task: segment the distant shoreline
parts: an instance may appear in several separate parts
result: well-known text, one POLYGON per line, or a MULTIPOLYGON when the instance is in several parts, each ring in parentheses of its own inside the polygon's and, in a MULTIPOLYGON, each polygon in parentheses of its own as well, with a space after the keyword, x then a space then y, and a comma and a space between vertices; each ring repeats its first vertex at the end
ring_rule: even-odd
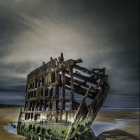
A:
POLYGON ((8 104, 0 104, 0 108, 5 108, 18 107, 25 107, 21 105, 8 104))
MULTIPOLYGON (((112 110, 120 110, 118 111, 125 110, 140 110, 140 108, 101 108, 100 111, 104 111, 105 109, 105 111, 112 110)), ((16 107, 24 107, 24 105, 12 104, 6 104, 0 103, 0 107, 5 106, 10 106, 13 107, 11 106, 16 107)))

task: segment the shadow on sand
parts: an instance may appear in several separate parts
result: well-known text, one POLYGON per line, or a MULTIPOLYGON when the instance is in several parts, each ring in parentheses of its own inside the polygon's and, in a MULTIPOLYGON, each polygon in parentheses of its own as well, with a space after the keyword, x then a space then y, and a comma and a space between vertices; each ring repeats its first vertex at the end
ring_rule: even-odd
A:
POLYGON ((97 136, 97 139, 100 140, 138 140, 140 139, 135 136, 124 131, 118 129, 114 129, 114 130, 104 132, 97 136))

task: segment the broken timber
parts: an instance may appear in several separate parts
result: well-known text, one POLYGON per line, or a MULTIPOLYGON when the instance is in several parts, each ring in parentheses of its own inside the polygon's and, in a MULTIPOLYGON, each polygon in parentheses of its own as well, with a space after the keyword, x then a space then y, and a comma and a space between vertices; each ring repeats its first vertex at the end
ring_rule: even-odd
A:
POLYGON ((107 95, 109 88, 109 84, 107 78, 108 77, 105 73, 105 68, 101 69, 96 69, 90 70, 80 66, 76 64, 82 62, 82 59, 74 60, 70 59, 64 62, 63 54, 61 52, 61 57, 53 59, 51 57, 49 62, 45 64, 44 61, 42 66, 36 69, 29 74, 28 73, 25 93, 26 93, 24 110, 21 110, 18 121, 18 131, 24 131, 36 135, 40 135, 44 137, 49 137, 55 139, 62 139, 67 140, 72 138, 77 135, 81 135, 88 130, 95 118, 107 95), (84 98, 79 103, 79 99, 82 97, 84 98))

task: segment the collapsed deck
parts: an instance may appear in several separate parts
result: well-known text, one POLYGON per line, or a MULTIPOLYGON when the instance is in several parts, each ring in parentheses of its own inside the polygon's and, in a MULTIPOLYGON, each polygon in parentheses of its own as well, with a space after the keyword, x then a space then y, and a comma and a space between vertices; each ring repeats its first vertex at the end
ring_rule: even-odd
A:
POLYGON ((25 131, 35 134, 41 135, 45 137, 49 137, 59 139, 70 139, 76 135, 79 135, 83 133, 88 130, 97 114, 105 99, 107 95, 109 88, 109 84, 107 78, 108 77, 105 73, 105 68, 101 69, 94 69, 90 70, 80 66, 76 64, 82 62, 82 59, 74 60, 70 59, 65 62, 62 52, 61 55, 57 60, 57 58, 53 59, 51 57, 49 62, 45 64, 44 61, 42 66, 36 69, 29 74, 28 73, 25 93, 25 103, 24 110, 21 110, 19 117, 18 124, 18 130, 25 131))

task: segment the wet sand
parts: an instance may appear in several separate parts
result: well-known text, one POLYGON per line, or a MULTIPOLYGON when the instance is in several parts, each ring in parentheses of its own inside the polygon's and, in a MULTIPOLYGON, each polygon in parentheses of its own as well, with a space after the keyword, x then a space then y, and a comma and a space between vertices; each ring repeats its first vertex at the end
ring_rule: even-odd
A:
POLYGON ((96 117, 97 118, 93 121, 102 122, 108 122, 115 123, 115 119, 133 119, 134 121, 124 123, 126 124, 111 131, 107 131, 103 133, 96 137, 100 140, 139 140, 140 138, 140 122, 136 120, 140 119, 139 118, 139 112, 130 112, 116 111, 112 112, 114 111, 100 111, 96 117))
POLYGON ((6 132, 5 128, 5 124, 12 123, 12 122, 16 122, 18 121, 19 111, 20 113, 20 108, 0 108, 0 140, 26 140, 26 138, 22 136, 6 132))
MULTIPOLYGON (((103 132, 103 133, 96 137, 100 140, 139 140, 140 136, 139 135, 139 121, 133 121, 125 124, 125 125, 118 128, 114 130, 110 131, 103 132)), ((22 136, 14 134, 13 134, 6 132, 5 128, 5 124, 12 123, 12 122, 16 122, 18 121, 19 111, 20 113, 20 108, 0 108, 0 140, 25 140, 26 138, 22 136)), ((115 111, 117 112, 107 111, 100 111, 96 117, 95 121, 100 122, 108 122, 115 123, 115 119, 139 119, 139 112, 123 112, 115 111)))

